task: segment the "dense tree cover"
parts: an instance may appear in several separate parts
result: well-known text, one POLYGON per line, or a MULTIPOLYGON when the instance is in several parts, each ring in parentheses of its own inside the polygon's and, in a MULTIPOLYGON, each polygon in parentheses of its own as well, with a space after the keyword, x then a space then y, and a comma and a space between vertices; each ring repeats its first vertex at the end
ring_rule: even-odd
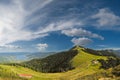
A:
POLYGON ((118 76, 120 77, 120 65, 116 66, 114 69, 113 67, 112 73, 113 75, 118 76))
POLYGON ((95 50, 87 48, 85 48, 84 51, 91 54, 96 55, 102 56, 106 56, 109 58, 107 60, 101 59, 98 60, 101 64, 100 68, 107 69, 112 68, 120 64, 120 58, 117 57, 114 53, 114 51, 110 50, 95 50))
POLYGON ((110 50, 92 50, 94 49, 85 48, 84 51, 94 55, 105 56, 110 56, 117 57, 114 53, 114 51, 110 50))
POLYGON ((49 56, 45 58, 41 59, 34 59, 32 60, 21 64, 22 66, 31 68, 31 69, 42 72, 47 72, 51 73, 58 72, 62 72, 70 70, 74 68, 71 64, 71 62, 70 62, 72 58, 76 55, 77 55, 78 51, 76 50, 70 50, 68 51, 62 52, 52 55, 49 56))
POLYGON ((120 64, 120 59, 118 58, 112 57, 108 57, 108 59, 106 60, 100 59, 98 60, 101 64, 100 68, 107 69, 112 68, 120 64))

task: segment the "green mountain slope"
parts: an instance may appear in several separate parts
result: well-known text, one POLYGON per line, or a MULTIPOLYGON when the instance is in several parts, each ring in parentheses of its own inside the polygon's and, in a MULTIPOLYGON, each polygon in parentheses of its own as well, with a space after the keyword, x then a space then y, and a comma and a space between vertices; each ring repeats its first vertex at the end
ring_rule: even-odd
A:
MULTIPOLYGON (((97 61, 98 59, 102 59, 104 60, 108 58, 104 56, 95 55, 91 54, 86 51, 85 52, 86 48, 81 47, 77 46, 73 48, 68 51, 61 52, 53 55, 51 55, 45 58, 41 59, 36 59, 23 63, 23 66, 25 66, 37 71, 44 72, 51 72, 49 73, 58 72, 62 72, 70 70, 75 68, 79 68, 80 66, 84 68, 86 67, 83 67, 86 66, 90 66, 93 60, 94 61, 99 62, 97 61), (83 65, 85 65, 83 66, 82 65, 83 65)), ((100 66, 100 64, 98 63, 99 65, 97 66, 100 66)))
MULTIPOLYGON (((1 78, 0 80, 4 80, 6 79, 4 78, 9 78, 8 73, 13 73, 12 79, 13 78, 14 78, 18 80, 24 80, 24 78, 21 78, 17 75, 22 74, 29 74, 33 77, 27 80, 97 80, 101 78, 110 78, 108 79, 113 80, 112 74, 111 73, 111 69, 103 70, 105 69, 100 69, 101 64, 96 60, 100 59, 107 60, 107 56, 102 56, 90 54, 90 53, 85 51, 85 48, 77 46, 76 46, 69 51, 60 53, 53 55, 47 57, 42 60, 42 59, 33 60, 28 62, 26 62, 26 66, 24 63, 24 67, 20 66, 16 65, 18 66, 2 65, 0 65, 0 72, 1 70, 0 77, 1 78), (57 70, 61 68, 62 68, 62 71, 59 71, 55 73, 45 73, 39 72, 36 70, 35 72, 35 68, 32 68, 34 65, 34 67, 37 66, 36 69, 38 69, 38 67, 41 68, 41 61, 44 62, 51 62, 51 65, 55 66, 57 70), (60 58, 60 60, 63 59, 63 63, 60 62, 59 60, 60 58), (3 77, 2 72, 6 72, 3 77), (69 67, 72 67, 72 69, 67 68, 69 67), (62 64, 58 64, 59 62, 62 64), (62 66, 65 65, 67 66, 62 66), (77 54, 76 52, 77 50, 77 54), (30 66, 32 65, 32 67, 30 66), (31 67, 32 69, 30 69, 31 67), (62 55, 62 58, 61 57, 62 55), (7 70, 4 70, 5 69, 7 70), (64 69, 66 70, 63 70, 64 69)), ((49 66, 45 66, 46 69, 50 67, 49 66)), ((48 64, 46 63, 45 63, 43 64, 48 64)), ((54 71, 54 66, 53 69, 54 71)), ((8 79, 7 79, 6 80, 10 80, 8 79)), ((27 79, 26 77, 25 79, 27 79)))

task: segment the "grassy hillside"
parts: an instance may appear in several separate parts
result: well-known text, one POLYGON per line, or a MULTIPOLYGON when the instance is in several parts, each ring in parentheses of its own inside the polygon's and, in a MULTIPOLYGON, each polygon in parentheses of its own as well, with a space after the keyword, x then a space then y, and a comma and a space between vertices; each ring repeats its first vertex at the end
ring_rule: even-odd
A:
MULTIPOLYGON (((74 66, 74 69, 66 71, 66 72, 49 73, 47 73, 37 72, 28 68, 19 66, 14 66, 4 65, 0 65, 0 71, 1 71, 0 75, 0 79, 3 80, 11 80, 6 78, 10 78, 12 77, 8 75, 12 75, 10 74, 13 73, 12 76, 13 80, 24 80, 24 78, 21 78, 17 75, 22 74, 31 74, 33 77, 27 80, 97 80, 101 78, 109 78, 111 80, 116 80, 118 79, 113 79, 113 75, 111 73, 112 70, 110 69, 105 70, 103 69, 99 69, 101 65, 97 60, 98 59, 102 59, 107 60, 107 57, 105 56, 100 56, 91 54, 83 50, 86 48, 81 47, 77 47, 79 46, 75 47, 71 50, 76 50, 79 52, 73 56, 69 59, 66 60, 69 60, 69 64, 70 62, 73 68, 74 66), (4 76, 3 74, 2 72, 4 72, 4 76)), ((67 54, 67 53, 66 52, 61 55, 67 54)), ((68 54, 69 56, 70 54, 70 53, 68 54)), ((49 61, 51 59, 50 57, 49 61)), ((49 58, 48 56, 47 59, 49 58)), ((52 56, 54 56, 53 54, 52 56)), ((58 55, 57 57, 59 57, 58 55)), ((46 59, 45 57, 44 59, 46 59)), ((59 60, 58 58, 57 60, 59 60)))

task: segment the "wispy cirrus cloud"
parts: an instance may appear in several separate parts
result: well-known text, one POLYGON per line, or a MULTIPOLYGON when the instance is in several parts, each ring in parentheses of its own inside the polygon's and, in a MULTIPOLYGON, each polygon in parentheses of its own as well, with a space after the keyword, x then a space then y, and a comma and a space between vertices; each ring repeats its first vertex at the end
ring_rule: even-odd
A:
POLYGON ((78 44, 76 43, 84 45, 86 40, 86 43, 92 42, 91 38, 97 38, 103 40, 104 40, 104 37, 99 34, 95 31, 96 33, 93 33, 90 28, 96 28, 93 30, 101 30, 100 28, 104 29, 105 28, 109 29, 112 28, 117 28, 116 26, 120 25, 119 23, 120 19, 120 17, 116 15, 113 11, 108 8, 98 8, 98 5, 99 3, 93 1, 89 2, 85 1, 86 0, 81 0, 81 2, 78 0, 70 0, 72 1, 62 0, 60 1, 58 0, 15 0, 4 0, 1 3, 0 1, 0 45, 10 45, 12 43, 19 41, 28 41, 40 38, 40 39, 47 36, 51 34, 51 33, 58 32, 61 34, 68 35, 66 36, 71 36, 72 40, 73 43, 77 45, 78 44), (94 3, 96 4, 94 5, 90 5, 94 3), (4 5, 3 3, 5 1, 4 5), (82 38, 85 37, 87 38, 82 38))
POLYGON ((3 45, 11 43, 17 41, 22 41, 20 40, 26 41, 38 38, 44 37, 48 35, 47 33, 36 34, 36 32, 34 32, 31 30, 29 30, 29 29, 30 28, 26 26, 26 21, 27 22, 29 22, 25 20, 33 14, 33 13, 39 9, 43 8, 44 7, 51 2, 52 2, 52 0, 48 0, 44 1, 45 0, 38 0, 34 2, 36 3, 34 3, 28 7, 28 6, 25 5, 31 2, 29 1, 31 0, 25 0, 27 1, 21 0, 11 0, 11 2, 6 4, 0 4, 0 36, 1 34, 0 39, 0 44, 3 45), (36 4, 37 5, 39 4, 39 8, 38 5, 36 8, 36 4), (26 29, 26 27, 27 27, 28 29, 26 29))
POLYGON ((23 50, 22 46, 9 44, 4 44, 6 45, 0 45, 0 52, 17 52, 15 51, 21 52, 21 50, 23 50))
MULTIPOLYGON (((85 23, 81 21, 83 20, 78 20, 78 18, 74 18, 67 20, 65 16, 63 15, 61 16, 65 18, 55 21, 51 21, 47 23, 45 24, 47 25, 42 26, 36 23, 42 23, 39 21, 41 21, 47 17, 47 13, 41 13, 41 12, 45 6, 46 7, 49 4, 55 0, 39 0, 35 1, 29 0, 23 1, 25 0, 11 0, 11 2, 10 3, 6 3, 9 5, 4 4, 0 5, 0 35, 1 33, 0 40, 0 44, 3 45, 9 44, 18 41, 27 41, 32 40, 37 38, 41 38, 49 35, 50 32, 61 31, 65 34, 67 33, 66 29, 73 29, 75 34, 71 33, 75 36, 78 36, 80 34, 81 36, 85 35, 84 36, 90 37, 103 39, 103 37, 96 34, 94 34, 89 31, 84 30, 81 28, 81 30, 79 29, 80 32, 78 34, 78 31, 73 28, 77 27, 82 27, 84 24, 85 23), (34 29, 37 28, 36 30, 31 29, 31 25, 34 25, 34 29), (35 15, 38 13, 39 11, 39 15, 35 15), (33 2, 34 2, 33 4, 30 3, 33 2), (28 4, 31 4, 30 6, 28 4)), ((70 13, 69 17, 71 15, 70 13)))
POLYGON ((21 47, 22 46, 12 45, 0 45, 0 48, 13 49, 20 49, 21 47))
POLYGON ((77 21, 74 19, 70 20, 67 20, 69 21, 63 20, 59 20, 61 21, 51 23, 44 27, 40 27, 39 30, 41 30, 36 33, 47 33, 51 32, 64 30, 67 29, 73 28, 77 26, 82 26, 84 24, 82 22, 78 21, 77 21))

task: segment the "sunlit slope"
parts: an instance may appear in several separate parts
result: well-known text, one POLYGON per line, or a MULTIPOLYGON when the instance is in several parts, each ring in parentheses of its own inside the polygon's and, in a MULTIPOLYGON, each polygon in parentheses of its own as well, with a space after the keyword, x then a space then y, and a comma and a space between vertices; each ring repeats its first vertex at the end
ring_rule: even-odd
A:
POLYGON ((104 56, 101 56, 93 55, 89 53, 84 51, 85 48, 82 48, 78 46, 74 48, 74 50, 78 50, 78 54, 71 60, 73 64, 73 66, 74 66, 78 68, 82 66, 83 65, 89 66, 88 65, 90 66, 92 61, 94 60, 101 59, 108 59, 104 56))
POLYGON ((83 76, 92 74, 98 72, 104 71, 105 70, 101 70, 99 69, 100 65, 100 63, 96 60, 99 59, 107 59, 107 57, 103 56, 101 56, 93 55, 89 53, 84 51, 85 48, 79 47, 79 46, 73 49, 77 49, 79 53, 71 60, 72 64, 76 69, 74 70, 72 70, 76 73, 72 75, 71 78, 72 79, 76 79, 83 76))
MULTIPOLYGON (((30 69, 18 66, 19 67, 12 66, 0 65, 0 72, 1 70, 0 76, 2 76, 2 72, 6 73, 4 75, 4 77, 0 77, 4 80, 6 75, 6 77, 7 78, 7 76, 10 74, 8 73, 13 73, 13 77, 17 77, 16 76, 19 78, 18 74, 30 74, 34 76, 30 79, 28 80, 74 80, 79 79, 79 78, 84 76, 93 74, 97 72, 101 72, 105 70, 101 70, 99 69, 100 63, 95 63, 95 64, 91 61, 95 60, 94 61, 98 59, 105 59, 107 58, 103 56, 99 56, 93 55, 83 51, 85 49, 81 47, 76 47, 73 49, 77 49, 79 53, 71 60, 72 65, 76 68, 74 69, 66 72, 58 73, 42 73, 34 71, 30 69), (3 71, 2 71, 3 69, 7 69, 3 71)), ((8 80, 10 79, 6 79, 7 80, 8 80)), ((19 79, 22 80, 24 79, 19 79)))
POLYGON ((84 74, 84 76, 88 74, 92 74, 93 72, 93 70, 91 69, 81 69, 77 69, 62 73, 44 73, 36 72, 30 69, 19 66, 18 67, 12 66, 0 65, 0 66, 2 69, 3 70, 0 69, 1 70, 0 75, 0 80, 27 80, 23 78, 21 78, 17 75, 22 74, 29 74, 33 76, 31 79, 27 79, 30 80, 74 80, 83 76, 84 74), (88 70, 91 72, 87 73, 87 74, 85 73, 89 71, 88 70))

